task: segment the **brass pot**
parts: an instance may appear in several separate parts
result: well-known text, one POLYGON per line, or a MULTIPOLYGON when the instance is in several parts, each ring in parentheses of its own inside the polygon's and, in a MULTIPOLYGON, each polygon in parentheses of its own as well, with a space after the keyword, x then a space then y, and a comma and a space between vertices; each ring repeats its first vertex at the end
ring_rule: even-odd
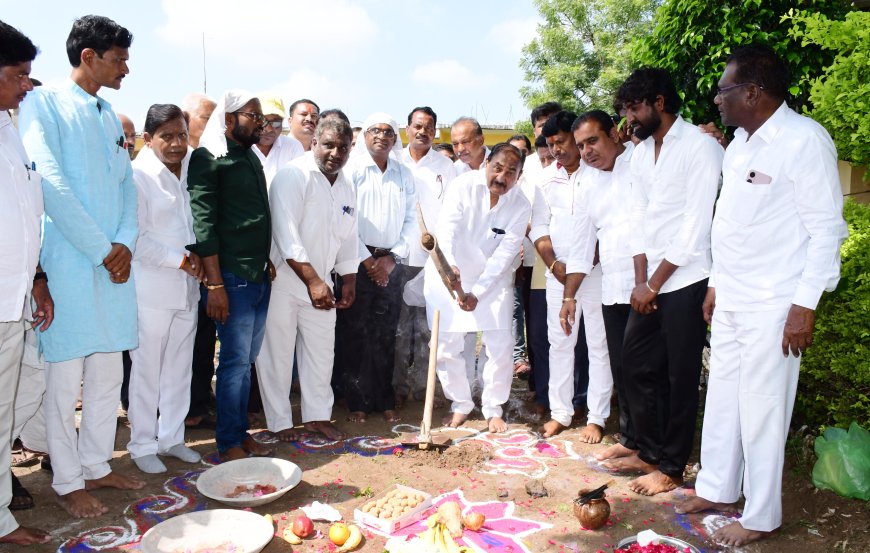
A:
MULTIPOLYGON (((596 530, 604 526, 609 518, 611 509, 606 497, 593 499, 582 505, 574 503, 573 508, 574 514, 584 528, 591 530, 596 530)), ((578 496, 581 496, 592 491, 591 489, 585 489, 578 492, 578 496)))

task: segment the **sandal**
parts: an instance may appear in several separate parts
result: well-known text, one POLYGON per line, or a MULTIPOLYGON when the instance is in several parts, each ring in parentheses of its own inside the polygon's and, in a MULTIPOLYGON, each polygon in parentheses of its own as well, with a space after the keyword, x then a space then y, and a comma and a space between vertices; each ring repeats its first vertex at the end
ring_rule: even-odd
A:
POLYGON ((32 496, 14 474, 10 473, 12 481, 12 499, 8 507, 10 510, 15 511, 32 509, 34 506, 34 501, 32 496))

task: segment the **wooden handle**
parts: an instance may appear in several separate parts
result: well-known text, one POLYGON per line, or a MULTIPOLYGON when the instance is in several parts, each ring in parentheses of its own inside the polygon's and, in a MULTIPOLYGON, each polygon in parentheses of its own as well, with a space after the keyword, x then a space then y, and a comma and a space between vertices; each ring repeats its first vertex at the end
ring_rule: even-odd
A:
POLYGON ((440 310, 436 309, 434 313, 431 332, 430 349, 426 392, 423 418, 420 429, 420 441, 431 442, 431 430, 432 414, 434 403, 434 397, 436 384, 437 351, 440 322, 440 310))

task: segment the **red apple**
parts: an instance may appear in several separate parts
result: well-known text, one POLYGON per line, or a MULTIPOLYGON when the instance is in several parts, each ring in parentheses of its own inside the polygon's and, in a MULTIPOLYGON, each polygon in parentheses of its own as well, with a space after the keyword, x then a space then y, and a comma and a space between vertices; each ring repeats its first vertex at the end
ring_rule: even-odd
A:
POLYGON ((314 533, 314 526, 311 519, 304 515, 299 515, 294 520, 292 526, 292 530, 294 534, 301 538, 305 538, 314 533))

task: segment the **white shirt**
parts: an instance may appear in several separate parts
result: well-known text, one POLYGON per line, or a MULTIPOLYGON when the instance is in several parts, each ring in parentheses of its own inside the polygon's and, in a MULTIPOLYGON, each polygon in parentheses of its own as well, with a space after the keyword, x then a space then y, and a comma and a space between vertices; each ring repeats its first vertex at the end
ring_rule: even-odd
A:
POLYGON ((25 299, 29 296, 39 258, 43 201, 40 175, 33 170, 29 158, 7 111, 0 111, 0 208, 2 212, 0 219, 0 314, 0 322, 14 322, 31 313, 29 307, 25 307, 25 299))
POLYGON ((504 329, 510 329, 513 309, 513 262, 519 252, 531 209, 528 201, 520 190, 515 187, 499 198, 495 206, 490 209, 490 193, 487 187, 485 171, 472 171, 457 178, 448 189, 442 208, 436 235, 447 262, 458 267, 463 289, 475 295, 479 301, 475 311, 468 312, 462 311, 454 298, 450 296, 431 260, 425 266, 424 290, 430 318, 435 309, 441 309, 441 330, 452 332, 465 332, 504 329))
POLYGON ((137 191, 137 207, 139 231, 132 263, 134 272, 138 306, 156 309, 191 310, 199 301, 199 288, 196 279, 179 268, 187 254, 186 245, 196 242, 193 225, 187 181, 188 166, 191 153, 189 149, 182 162, 179 179, 156 156, 147 145, 139 153, 133 163, 133 178, 137 191))
POLYGON ((634 148, 633 143, 627 142, 625 151, 616 158, 612 171, 602 171, 586 165, 579 179, 579 192, 576 204, 576 229, 573 234, 574 239, 567 263, 567 272, 588 274, 592 270, 596 240, 599 248, 599 257, 602 268, 602 301, 604 305, 629 304, 631 293, 635 285, 633 259, 630 241, 631 160, 634 148))
POLYGON ((710 254, 710 230, 713 208, 717 192, 723 152, 717 141, 678 116, 664 138, 659 157, 656 162, 654 137, 650 137, 637 146, 632 157, 632 251, 633 255, 646 254, 649 277, 665 259, 678 267, 662 287, 662 293, 678 290, 708 277, 711 263, 710 254))
POLYGON ((417 224, 416 215, 414 178, 410 171, 395 158, 389 156, 386 171, 382 172, 369 154, 366 152, 351 158, 345 170, 355 190, 357 198, 357 216, 359 239, 359 260, 364 260, 371 256, 366 246, 389 249, 398 258, 407 258, 410 251, 410 240, 417 224))
MULTIPOLYGON (((441 205, 448 185, 456 176, 455 168, 450 159, 430 148, 426 154, 418 161, 414 161, 407 147, 401 153, 401 161, 411 172, 414 178, 416 194, 416 199, 420 204, 427 227, 430 231, 436 228, 441 205)), ((420 240, 420 232, 419 225, 414 225, 412 234, 409 238, 410 252, 407 265, 415 267, 423 267, 429 256, 428 252, 423 249, 420 240)))
MULTIPOLYGON (((454 162, 454 166, 457 176, 474 170, 470 165, 464 162, 457 157, 456 161, 454 162)), ((482 170, 486 161, 490 154, 490 149, 485 146, 484 149, 484 156, 480 166, 477 170, 482 170)))
MULTIPOLYGON (((517 185, 521 189, 533 207, 536 185, 542 177, 543 168, 538 157, 534 152, 526 157, 523 167, 523 172, 517 185)), ((522 264, 525 268, 534 266, 537 255, 533 242, 526 236, 523 242, 523 255, 522 264)))
MULTIPOLYGON (((543 237, 549 235, 557 261, 567 262, 572 244, 578 239, 575 235, 576 201, 579 195, 579 175, 588 168, 581 164, 574 173, 569 176, 567 170, 559 164, 555 162, 545 169, 540 184, 536 187, 531 220, 531 230, 528 236, 533 243, 543 237)), ((548 269, 547 276, 551 275, 548 269)))
POLYGON ((297 139, 291 136, 279 135, 266 157, 255 144, 251 148, 261 162, 266 179, 267 187, 271 186, 271 182, 277 172, 289 162, 305 154, 303 146, 297 139))
POLYGON ((308 153, 283 168, 275 176, 269 195, 272 223, 273 243, 270 257, 278 272, 276 287, 284 280, 294 296, 305 301, 309 300, 307 287, 285 261, 291 259, 301 263, 310 263, 320 278, 331 287, 330 273, 334 270, 340 275, 355 274, 359 263, 358 251, 356 198, 352 186, 340 171, 334 183, 330 183, 317 166, 312 154, 308 153))
POLYGON ((833 291, 839 279, 840 246, 848 233, 842 214, 843 200, 839 180, 835 147, 827 131, 815 121, 796 113, 783 103, 771 117, 748 138, 745 129, 738 129, 725 155, 723 166, 723 187, 717 206, 712 232, 713 265, 710 286, 716 288, 716 307, 723 310, 752 311, 782 308, 794 304, 814 310, 823 290, 833 291), (756 184, 746 182, 754 172, 756 184))

